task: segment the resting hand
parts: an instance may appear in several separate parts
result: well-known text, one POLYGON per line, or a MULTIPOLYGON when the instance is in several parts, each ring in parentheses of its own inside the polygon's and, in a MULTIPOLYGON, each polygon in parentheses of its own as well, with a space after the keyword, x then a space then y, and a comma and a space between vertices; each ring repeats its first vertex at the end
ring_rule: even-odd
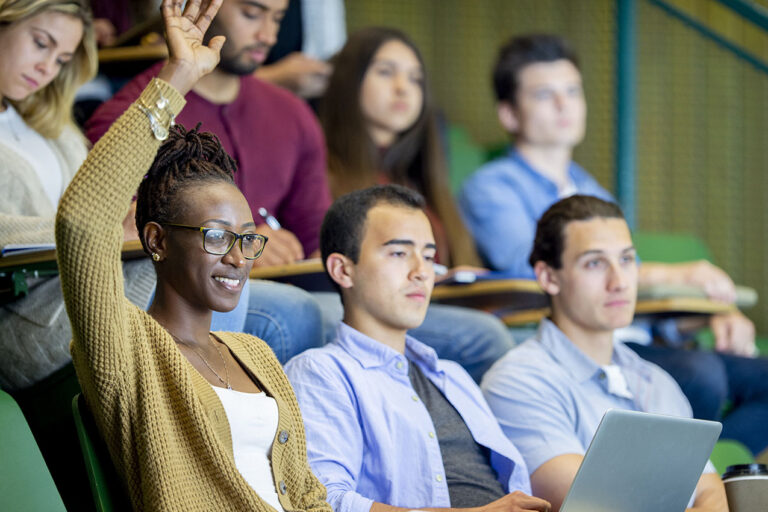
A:
POLYGON ((542 499, 528 495, 520 491, 515 491, 499 499, 479 508, 479 512, 520 512, 527 511, 548 512, 552 509, 550 503, 542 499))
POLYGON ((686 283, 702 288, 709 298, 729 303, 733 303, 736 298, 735 286, 733 282, 726 272, 705 260, 698 261, 687 263, 683 265, 684 279, 686 283))
POLYGON ((331 65, 326 62, 310 58, 300 52, 294 52, 272 64, 260 67, 255 73, 258 78, 271 82, 286 88, 304 98, 312 98, 321 96, 325 90, 327 82, 332 70, 331 65))
POLYGON ((203 37, 220 6, 223 0, 188 0, 182 13, 183 0, 163 0, 161 9, 166 31, 166 39, 169 51, 169 60, 159 73, 158 77, 168 82, 184 95, 194 86, 199 79, 213 70, 219 62, 220 51, 225 41, 224 36, 216 36, 209 41, 208 46, 203 44, 203 37))
POLYGON ((710 320, 710 325, 715 337, 715 349, 720 352, 728 353, 745 357, 753 357, 756 355, 755 336, 755 328, 753 323, 739 311, 733 311, 735 312, 713 315, 710 320))
POLYGON ((104 47, 112 46, 115 42, 117 34, 114 24, 108 18, 97 18, 93 20, 93 29, 96 40, 99 46, 104 47))
POLYGON ((260 267, 289 264, 304 259, 304 253, 302 245, 294 234, 285 229, 274 230, 264 223, 256 227, 255 231, 260 234, 266 235, 269 240, 261 256, 255 262, 255 266, 260 267))

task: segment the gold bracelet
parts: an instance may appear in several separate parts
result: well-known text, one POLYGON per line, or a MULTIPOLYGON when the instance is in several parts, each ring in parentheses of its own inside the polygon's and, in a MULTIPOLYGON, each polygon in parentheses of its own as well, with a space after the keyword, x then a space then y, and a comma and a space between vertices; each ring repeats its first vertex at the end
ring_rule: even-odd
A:
POLYGON ((170 107, 169 101, 163 95, 157 78, 153 78, 152 81, 157 89, 160 97, 154 105, 147 105, 142 98, 138 104, 138 108, 148 117, 152 131, 156 139, 160 141, 164 141, 169 137, 169 128, 175 125, 175 116, 170 107))

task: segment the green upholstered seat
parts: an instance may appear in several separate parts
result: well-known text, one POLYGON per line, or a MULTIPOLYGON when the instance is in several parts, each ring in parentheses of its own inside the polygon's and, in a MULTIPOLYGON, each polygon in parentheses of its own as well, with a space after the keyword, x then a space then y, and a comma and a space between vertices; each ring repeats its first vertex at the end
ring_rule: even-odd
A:
POLYGON ((13 398, 4 391, 0 391, 0 454, 0 510, 13 511, 25 511, 66 512, 65 507, 31 431, 21 410, 13 398))

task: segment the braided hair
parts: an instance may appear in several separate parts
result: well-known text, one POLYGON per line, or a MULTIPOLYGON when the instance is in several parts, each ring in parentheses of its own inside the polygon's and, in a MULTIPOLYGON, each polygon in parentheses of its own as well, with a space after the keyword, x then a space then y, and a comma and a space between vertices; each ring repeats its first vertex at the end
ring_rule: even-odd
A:
POLYGON ((148 252, 143 233, 144 226, 151 221, 159 223, 172 222, 183 213, 184 202, 179 200, 182 191, 187 187, 208 182, 224 182, 234 185, 234 174, 236 167, 234 159, 225 152, 217 136, 209 132, 199 132, 199 123, 194 129, 187 131, 182 125, 177 125, 171 129, 168 138, 161 146, 151 166, 139 187, 136 208, 136 224, 143 248, 148 252))

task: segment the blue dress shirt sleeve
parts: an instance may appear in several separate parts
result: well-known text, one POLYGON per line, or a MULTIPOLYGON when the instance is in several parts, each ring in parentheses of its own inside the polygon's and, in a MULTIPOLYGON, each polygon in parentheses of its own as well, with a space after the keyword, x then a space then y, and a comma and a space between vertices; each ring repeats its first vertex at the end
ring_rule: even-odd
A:
POLYGON ((487 167, 479 170, 466 181, 460 193, 458 200, 463 217, 473 236, 482 257, 492 269, 505 271, 516 278, 535 278, 533 271, 528 263, 528 259, 533 243, 537 221, 527 209, 520 195, 524 191, 510 184, 502 174, 502 170, 493 162, 487 167))
POLYGON ((557 456, 567 454, 584 454, 586 449, 576 433, 577 429, 575 424, 578 420, 578 413, 568 396, 558 391, 559 387, 551 383, 558 378, 551 373, 522 371, 519 364, 512 368, 505 368, 503 357, 485 376, 481 385, 484 396, 498 420, 505 434, 515 445, 521 453, 526 463, 529 473, 533 474, 542 464, 557 456))
POLYGON ((314 473, 327 489, 327 500, 336 512, 356 512, 369 510, 374 502, 356 492, 358 478, 362 464, 363 446, 362 432, 353 393, 344 376, 329 358, 317 351, 312 350, 294 358, 285 367, 285 371, 294 389, 304 421, 307 439, 308 460, 314 473))

